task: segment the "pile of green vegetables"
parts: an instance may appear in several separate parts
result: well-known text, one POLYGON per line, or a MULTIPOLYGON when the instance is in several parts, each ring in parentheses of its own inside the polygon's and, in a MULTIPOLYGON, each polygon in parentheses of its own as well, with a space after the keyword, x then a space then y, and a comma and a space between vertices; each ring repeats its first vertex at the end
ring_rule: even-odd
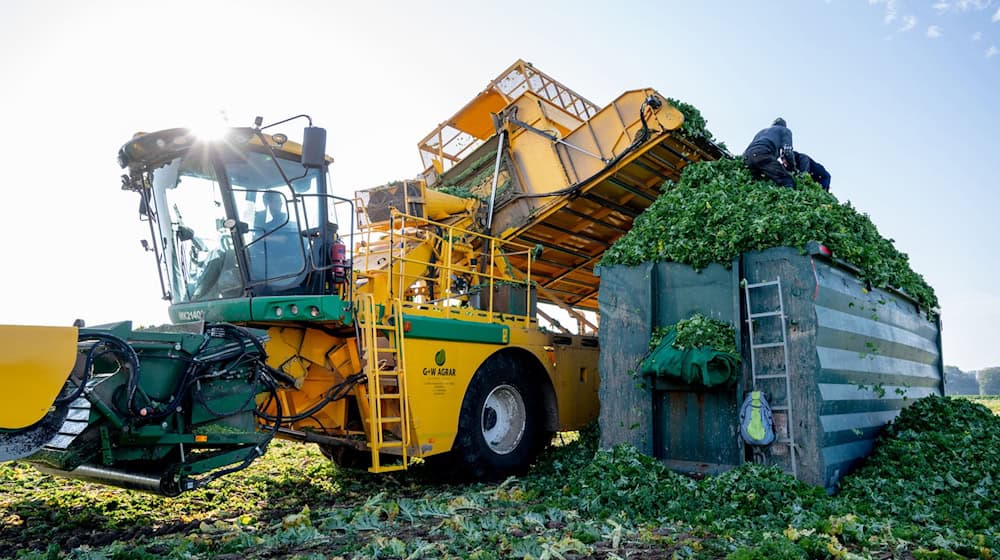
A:
POLYGON ((935 533, 945 539, 956 539, 965 532, 986 532, 995 535, 1000 525, 1000 418, 981 404, 966 399, 928 397, 905 409, 884 433, 878 447, 861 471, 843 482, 841 496, 856 503, 858 512, 876 518, 889 517, 913 524, 914 538, 935 533))
POLYGON ((690 139, 703 140, 717 143, 722 149, 726 149, 724 143, 716 141, 713 135, 707 128, 707 121, 696 107, 688 103, 672 98, 667 98, 668 103, 682 113, 684 119, 681 129, 682 134, 690 139))
POLYGON ((743 252, 782 246, 804 248, 809 241, 819 241, 831 249, 836 257, 851 263, 862 271, 862 278, 875 287, 893 287, 903 290, 927 310, 937 309, 938 299, 923 277, 910 268, 908 257, 894 247, 893 240, 882 237, 869 217, 824 191, 808 176, 798 175, 796 189, 781 188, 768 181, 754 180, 742 160, 725 158, 715 161, 690 164, 685 167, 678 182, 666 182, 660 197, 636 219, 631 230, 604 253, 601 265, 636 265, 643 262, 667 260, 686 264, 699 269, 711 263, 727 264, 743 252))
MULTIPOLYGON (((451 169, 443 174, 439 184, 433 186, 434 190, 462 198, 474 198, 484 201, 488 200, 491 193, 496 150, 485 154, 468 164, 460 171, 456 168, 451 169)), ((511 183, 511 176, 505 167, 501 167, 496 194, 499 195, 509 191, 511 183)))
POLYGON ((673 347, 679 350, 694 348, 710 347, 721 352, 737 355, 735 344, 735 328, 728 323, 706 317, 698 312, 690 317, 682 320, 674 325, 663 327, 655 327, 652 334, 649 347, 651 350, 657 347, 662 339, 672 327, 676 327, 677 335, 673 343, 673 347))
POLYGON ((1000 542, 1000 418, 978 403, 963 399, 927 397, 904 409, 879 440, 875 450, 859 470, 845 478, 837 494, 829 497, 822 489, 801 483, 778 468, 749 464, 700 481, 672 472, 656 459, 643 455, 629 445, 596 452, 591 461, 575 460, 556 461, 542 467, 528 483, 538 494, 585 517, 603 518, 625 526, 645 527, 651 534, 669 534, 675 546, 687 537, 684 557, 751 559, 888 557, 919 558, 992 558, 1000 542))

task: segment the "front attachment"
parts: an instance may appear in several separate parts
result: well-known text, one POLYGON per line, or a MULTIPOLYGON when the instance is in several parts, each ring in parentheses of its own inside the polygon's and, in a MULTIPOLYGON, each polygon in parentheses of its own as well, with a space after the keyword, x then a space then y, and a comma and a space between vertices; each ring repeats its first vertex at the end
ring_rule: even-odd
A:
POLYGON ((30 456, 58 435, 61 427, 65 421, 68 413, 68 406, 56 407, 40 421, 30 427, 18 430, 0 430, 0 462, 12 461, 30 456))
POLYGON ((10 358, 4 364, 5 391, 1 391, 0 460, 23 459, 52 474, 171 495, 200 486, 220 476, 243 468, 264 453, 281 420, 281 407, 266 418, 259 415, 258 406, 266 407, 275 400, 278 382, 265 364, 266 356, 258 333, 226 324, 193 324, 185 328, 171 327, 170 332, 131 328, 130 322, 72 331, 72 352, 60 359, 43 360, 43 350, 63 356, 66 343, 56 330, 5 329, 6 356, 21 356, 20 362, 10 358), (11 387, 19 388, 22 399, 8 393, 11 387), (32 380, 45 386, 44 390, 34 387, 32 380), (64 367, 61 377, 54 372, 64 367))
POLYGON ((0 430, 19 430, 35 426, 48 414, 58 394, 70 375, 77 357, 77 329, 73 327, 49 327, 0 325, 0 401, 0 430))

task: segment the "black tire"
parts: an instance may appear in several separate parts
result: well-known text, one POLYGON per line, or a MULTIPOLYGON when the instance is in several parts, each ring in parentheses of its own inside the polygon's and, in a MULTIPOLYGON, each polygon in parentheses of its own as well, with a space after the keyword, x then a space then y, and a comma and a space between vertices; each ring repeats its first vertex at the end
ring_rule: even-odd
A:
MULTIPOLYGON (((340 469, 344 470, 367 471, 372 465, 370 451, 358 449, 349 446, 339 445, 329 445, 317 444, 322 455, 336 464, 340 469)), ((399 461, 399 456, 390 455, 385 453, 380 453, 380 460, 383 465, 399 461)))
POLYGON ((343 445, 329 445, 317 444, 320 451, 324 456, 332 461, 341 469, 356 470, 365 470, 371 466, 371 456, 370 452, 343 445))
POLYGON ((489 358, 475 373, 463 400, 459 418, 458 433, 450 455, 459 477, 480 480, 490 480, 525 472, 534 460, 544 444, 544 410, 538 381, 531 378, 530 373, 517 358, 500 354, 489 358))

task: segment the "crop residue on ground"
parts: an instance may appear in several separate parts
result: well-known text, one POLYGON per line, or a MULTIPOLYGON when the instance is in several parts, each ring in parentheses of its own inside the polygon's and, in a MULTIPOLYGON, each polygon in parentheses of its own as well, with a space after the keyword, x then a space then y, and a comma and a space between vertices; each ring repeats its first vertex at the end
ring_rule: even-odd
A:
POLYGON ((0 556, 31 558, 438 558, 847 558, 922 558, 993 557, 1000 544, 1000 418, 969 399, 928 397, 905 409, 864 467, 844 481, 842 492, 832 497, 773 468, 749 465, 699 481, 671 472, 656 460, 625 446, 595 452, 595 430, 548 451, 530 475, 496 484, 453 486, 436 481, 421 467, 395 477, 336 469, 312 447, 281 443, 250 469, 173 500, 46 477, 27 465, 0 465, 0 556))

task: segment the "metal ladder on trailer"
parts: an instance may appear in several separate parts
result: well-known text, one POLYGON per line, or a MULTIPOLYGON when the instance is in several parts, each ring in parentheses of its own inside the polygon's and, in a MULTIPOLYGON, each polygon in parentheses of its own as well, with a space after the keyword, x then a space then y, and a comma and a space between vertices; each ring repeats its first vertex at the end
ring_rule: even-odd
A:
POLYGON ((787 435, 776 439, 775 443, 788 445, 791 468, 793 476, 797 476, 797 460, 791 385, 787 339, 787 327, 783 304, 783 295, 779 277, 772 281, 756 283, 745 283, 744 288, 750 346, 750 356, 753 391, 760 390, 757 382, 770 379, 784 380, 784 403, 771 403, 771 410, 786 413, 787 435), (758 374, 759 360, 756 352, 761 350, 780 347, 782 351, 781 358, 781 373, 758 374), (762 343, 757 342, 757 330, 754 325, 755 319, 776 318, 780 323, 780 336, 778 340, 762 343), (770 288, 777 290, 777 309, 755 313, 751 300, 751 292, 755 292, 759 298, 763 296, 762 292, 770 288))
POLYGON ((371 294, 361 294, 358 299, 358 319, 361 332, 367 381, 367 421, 372 463, 369 472, 384 472, 406 470, 408 463, 409 431, 409 411, 403 355, 403 324, 400 304, 395 300, 390 307, 393 322, 384 321, 380 314, 385 308, 376 304, 371 294), (400 456, 400 464, 383 465, 381 456, 383 452, 400 456), (386 439, 387 433, 392 437, 397 429, 400 438, 386 439))

